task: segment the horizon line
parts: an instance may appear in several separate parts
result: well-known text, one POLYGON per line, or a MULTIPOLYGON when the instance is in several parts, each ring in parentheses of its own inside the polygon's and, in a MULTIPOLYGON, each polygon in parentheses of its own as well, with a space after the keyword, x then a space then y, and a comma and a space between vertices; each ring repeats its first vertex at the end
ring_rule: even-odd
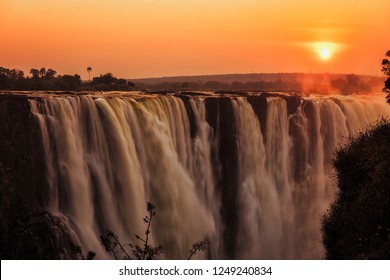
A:
MULTIPOLYGON (((280 74, 289 75, 352 75, 372 77, 381 77, 386 75, 368 74, 348 73, 326 72, 251 72, 249 73, 230 73, 208 74, 195 74, 179 75, 155 76, 136 78, 124 78, 127 80, 139 80, 156 79, 175 78, 196 77, 219 76, 242 75, 276 75, 280 74)), ((108 72, 106 73, 110 73, 112 72, 108 72)), ((100 74, 103 75, 105 74, 100 74)))

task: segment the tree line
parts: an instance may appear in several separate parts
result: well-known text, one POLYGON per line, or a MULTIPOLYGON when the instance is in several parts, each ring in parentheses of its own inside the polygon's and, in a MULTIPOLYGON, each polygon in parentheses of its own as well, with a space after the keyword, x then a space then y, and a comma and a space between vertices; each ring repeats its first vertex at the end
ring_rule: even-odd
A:
POLYGON ((5 90, 79 90, 82 84, 81 76, 77 74, 73 75, 58 75, 56 71, 52 69, 48 69, 44 68, 38 69, 32 68, 30 71, 30 76, 26 77, 23 71, 16 69, 8 69, 0 66, 0 89, 5 90))
POLYGON ((277 79, 273 81, 266 81, 262 80, 243 82, 236 81, 228 82, 224 82, 212 80, 203 82, 203 81, 160 82, 152 84, 140 81, 134 82, 121 78, 115 77, 112 73, 108 73, 91 78, 92 67, 86 67, 88 74, 88 81, 82 81, 81 76, 77 74, 71 75, 67 74, 63 75, 59 75, 56 70, 50 68, 30 69, 27 78, 23 71, 16 69, 8 69, 0 66, 0 90, 61 90, 84 91, 129 91, 133 90, 154 92, 169 91, 177 92, 180 91, 274 91, 288 91, 299 92, 303 94, 313 93, 328 94, 335 93, 347 95, 350 94, 364 94, 379 90, 381 82, 380 78, 362 79, 357 75, 350 74, 328 81, 322 81, 322 83, 312 83, 308 85, 297 80, 289 80, 277 79))
MULTIPOLYGON (((42 68, 38 69, 32 68, 29 72, 30 76, 26 76, 24 72, 18 69, 8 69, 4 67, 0 67, 0 90, 70 90, 75 91, 86 90, 84 91, 93 90, 99 91, 100 90, 106 91, 117 90, 132 90, 134 87, 134 83, 126 81, 125 79, 114 77, 112 73, 107 73, 94 78, 88 82, 83 82, 80 75, 76 74, 72 75, 67 74, 63 75, 59 75, 56 70, 49 68, 50 69, 42 68)), ((88 67, 87 70, 90 78, 91 67, 88 67)))
POLYGON ((173 91, 187 91, 189 90, 198 91, 196 90, 205 91, 267 91, 298 92, 304 94, 314 93, 323 94, 330 94, 334 93, 346 95, 353 94, 365 94, 380 90, 382 81, 376 78, 372 78, 365 81, 357 75, 350 74, 339 78, 331 79, 329 82, 324 80, 321 84, 312 82, 308 85, 298 80, 289 80, 277 79, 273 81, 263 81, 265 80, 242 82, 236 81, 230 82, 208 81, 204 82, 200 81, 196 82, 163 82, 152 84, 148 84, 140 82, 135 83, 135 90, 158 91, 166 90, 173 91))

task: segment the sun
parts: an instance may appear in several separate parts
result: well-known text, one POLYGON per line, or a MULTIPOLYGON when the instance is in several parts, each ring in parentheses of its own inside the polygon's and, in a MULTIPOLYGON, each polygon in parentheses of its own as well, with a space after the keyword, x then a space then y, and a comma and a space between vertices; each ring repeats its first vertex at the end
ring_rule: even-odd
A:
POLYGON ((340 52, 344 47, 344 45, 340 43, 330 42, 313 42, 308 44, 308 45, 321 61, 327 61, 333 59, 333 55, 340 52))
POLYGON ((316 55, 317 59, 318 59, 324 62, 331 60, 332 60, 335 55, 339 53, 344 49, 345 49, 345 45, 341 43, 336 42, 324 41, 318 41, 316 42, 310 42, 305 44, 305 46, 309 49, 316 55))
POLYGON ((331 58, 332 54, 331 50, 328 48, 323 47, 319 49, 319 57, 323 60, 329 60, 331 58))

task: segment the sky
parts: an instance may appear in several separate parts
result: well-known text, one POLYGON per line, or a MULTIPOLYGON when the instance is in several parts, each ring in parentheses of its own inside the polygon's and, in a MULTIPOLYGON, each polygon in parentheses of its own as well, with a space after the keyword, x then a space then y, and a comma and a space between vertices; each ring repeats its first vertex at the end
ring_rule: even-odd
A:
POLYGON ((92 67, 92 77, 109 72, 118 77, 130 78, 233 73, 293 72, 316 73, 347 73, 380 75, 380 63, 386 51, 390 49, 390 0, 239 0, 54 0, 0 0, 0 67, 21 69, 27 74, 31 68, 53 68, 60 74, 80 74, 86 80, 88 66, 92 67))

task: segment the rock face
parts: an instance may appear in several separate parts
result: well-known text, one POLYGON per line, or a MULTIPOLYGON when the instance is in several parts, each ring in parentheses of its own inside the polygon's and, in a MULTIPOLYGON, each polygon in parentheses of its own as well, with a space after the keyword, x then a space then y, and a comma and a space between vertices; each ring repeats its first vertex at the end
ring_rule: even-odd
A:
POLYGON ((61 221, 50 213, 46 212, 47 198, 47 184, 45 180, 45 172, 39 127, 32 117, 28 97, 21 95, 10 95, 2 94, 0 98, 0 222, 1 229, 0 236, 0 259, 51 259, 66 258, 71 256, 71 239, 61 228, 61 221))
POLYGON ((390 122, 383 121, 373 127, 366 130, 337 151, 334 162, 338 184, 338 194, 330 210, 323 218, 323 241, 326 251, 326 258, 331 259, 390 259, 390 172, 390 122))

